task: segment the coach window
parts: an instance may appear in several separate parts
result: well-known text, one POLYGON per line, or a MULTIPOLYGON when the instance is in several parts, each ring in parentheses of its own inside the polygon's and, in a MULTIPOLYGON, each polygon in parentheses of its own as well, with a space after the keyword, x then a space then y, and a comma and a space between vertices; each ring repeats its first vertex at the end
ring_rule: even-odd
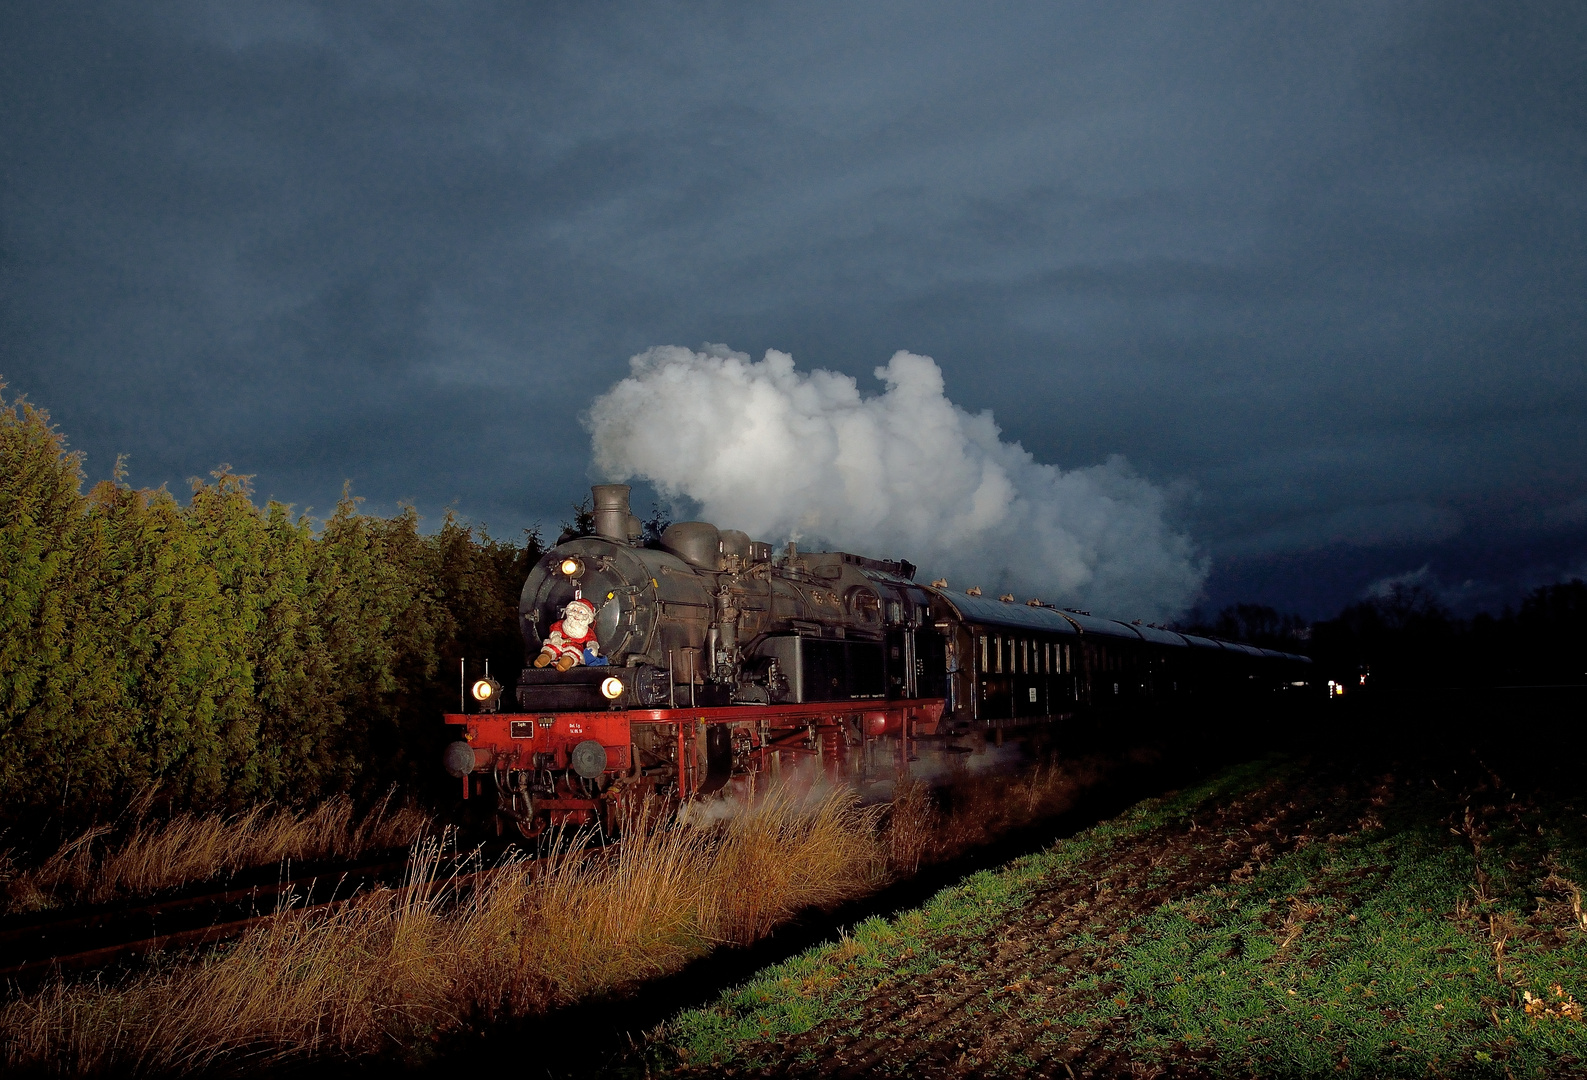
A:
POLYGON ((984 675, 988 670, 988 639, 986 635, 980 635, 978 639, 979 643, 979 670, 984 675))
POLYGON ((994 636, 995 665, 995 672, 1001 674, 1003 671, 1003 639, 999 636, 994 636))

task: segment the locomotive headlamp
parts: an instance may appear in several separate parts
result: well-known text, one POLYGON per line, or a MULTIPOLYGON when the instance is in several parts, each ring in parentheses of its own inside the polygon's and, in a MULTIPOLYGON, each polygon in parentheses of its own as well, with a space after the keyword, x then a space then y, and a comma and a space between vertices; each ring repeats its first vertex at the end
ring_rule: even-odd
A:
POLYGON ((562 574, 570 579, 577 579, 581 577, 584 571, 584 565, 578 557, 569 556, 561 561, 558 568, 562 574))
POLYGON ((609 676, 602 681, 600 688, 603 695, 609 700, 616 700, 624 693, 624 684, 620 678, 609 676))
POLYGON ((489 676, 475 680, 470 689, 471 696, 479 703, 481 711, 488 712, 494 712, 500 707, 501 684, 489 676))

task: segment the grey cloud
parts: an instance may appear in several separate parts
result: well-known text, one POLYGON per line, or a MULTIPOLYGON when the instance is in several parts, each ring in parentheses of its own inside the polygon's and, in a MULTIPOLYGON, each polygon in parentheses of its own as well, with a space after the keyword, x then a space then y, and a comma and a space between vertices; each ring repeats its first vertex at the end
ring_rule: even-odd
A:
POLYGON ((1213 556, 1215 600, 1298 552, 1341 599, 1397 569, 1356 562, 1370 551, 1412 567, 1530 520, 1556 567, 1587 551, 1578 519, 1543 512, 1587 497, 1587 206, 1587 103, 1581 66, 1587 18, 1579 4, 1002 4, 995 19, 967 4, 706 6, 195 4, 13 7, 0 34, 0 375, 50 408, 102 473, 126 449, 138 482, 178 481, 224 460, 259 475, 260 490, 324 507, 348 476, 381 508, 403 495, 514 527, 557 518, 590 476, 578 415, 647 347, 726 340, 754 354, 777 347, 861 377, 899 348, 935 356, 953 402, 986 409, 1036 458, 1072 470, 1122 453, 1152 480, 1196 490, 1182 525, 1213 556))

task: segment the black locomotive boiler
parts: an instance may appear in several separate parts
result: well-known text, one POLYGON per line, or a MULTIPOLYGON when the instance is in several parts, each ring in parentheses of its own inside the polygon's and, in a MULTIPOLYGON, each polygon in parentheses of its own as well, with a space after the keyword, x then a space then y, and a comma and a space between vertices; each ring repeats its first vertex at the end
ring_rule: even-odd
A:
POLYGON ((518 616, 531 664, 518 676, 515 712, 501 712, 494 682, 476 683, 477 710, 445 717, 462 730, 446 754, 447 769, 471 791, 493 786, 500 814, 530 836, 557 823, 611 823, 622 798, 658 788, 681 798, 704 793, 804 754, 839 769, 852 750, 891 743, 907 763, 911 740, 943 735, 1060 726, 1083 714, 1230 693, 1262 693, 1305 685, 1307 658, 1026 601, 917 583, 911 563, 772 545, 701 521, 669 525, 654 548, 645 545, 624 484, 594 487, 594 534, 561 543, 541 557, 523 585, 518 616))

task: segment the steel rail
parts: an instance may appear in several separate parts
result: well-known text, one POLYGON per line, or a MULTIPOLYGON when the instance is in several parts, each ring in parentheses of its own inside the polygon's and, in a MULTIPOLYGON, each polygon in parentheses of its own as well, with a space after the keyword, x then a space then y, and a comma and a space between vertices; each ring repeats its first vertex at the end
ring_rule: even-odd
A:
POLYGON ((229 919, 223 917, 246 905, 272 900, 279 906, 282 897, 298 892, 309 898, 328 887, 333 889, 332 899, 286 909, 300 912, 343 902, 406 871, 411 859, 391 860, 329 868, 283 880, 139 904, 135 906, 71 912, 0 928, 0 981, 26 982, 39 972, 75 970, 108 965, 122 958, 141 955, 161 949, 203 944, 240 935, 245 929, 272 917, 280 910, 229 919), (167 931, 155 930, 161 920, 174 918, 180 924, 167 931), (351 895, 334 896, 351 882, 355 885, 351 895), (72 948, 87 939, 88 948, 72 948))

